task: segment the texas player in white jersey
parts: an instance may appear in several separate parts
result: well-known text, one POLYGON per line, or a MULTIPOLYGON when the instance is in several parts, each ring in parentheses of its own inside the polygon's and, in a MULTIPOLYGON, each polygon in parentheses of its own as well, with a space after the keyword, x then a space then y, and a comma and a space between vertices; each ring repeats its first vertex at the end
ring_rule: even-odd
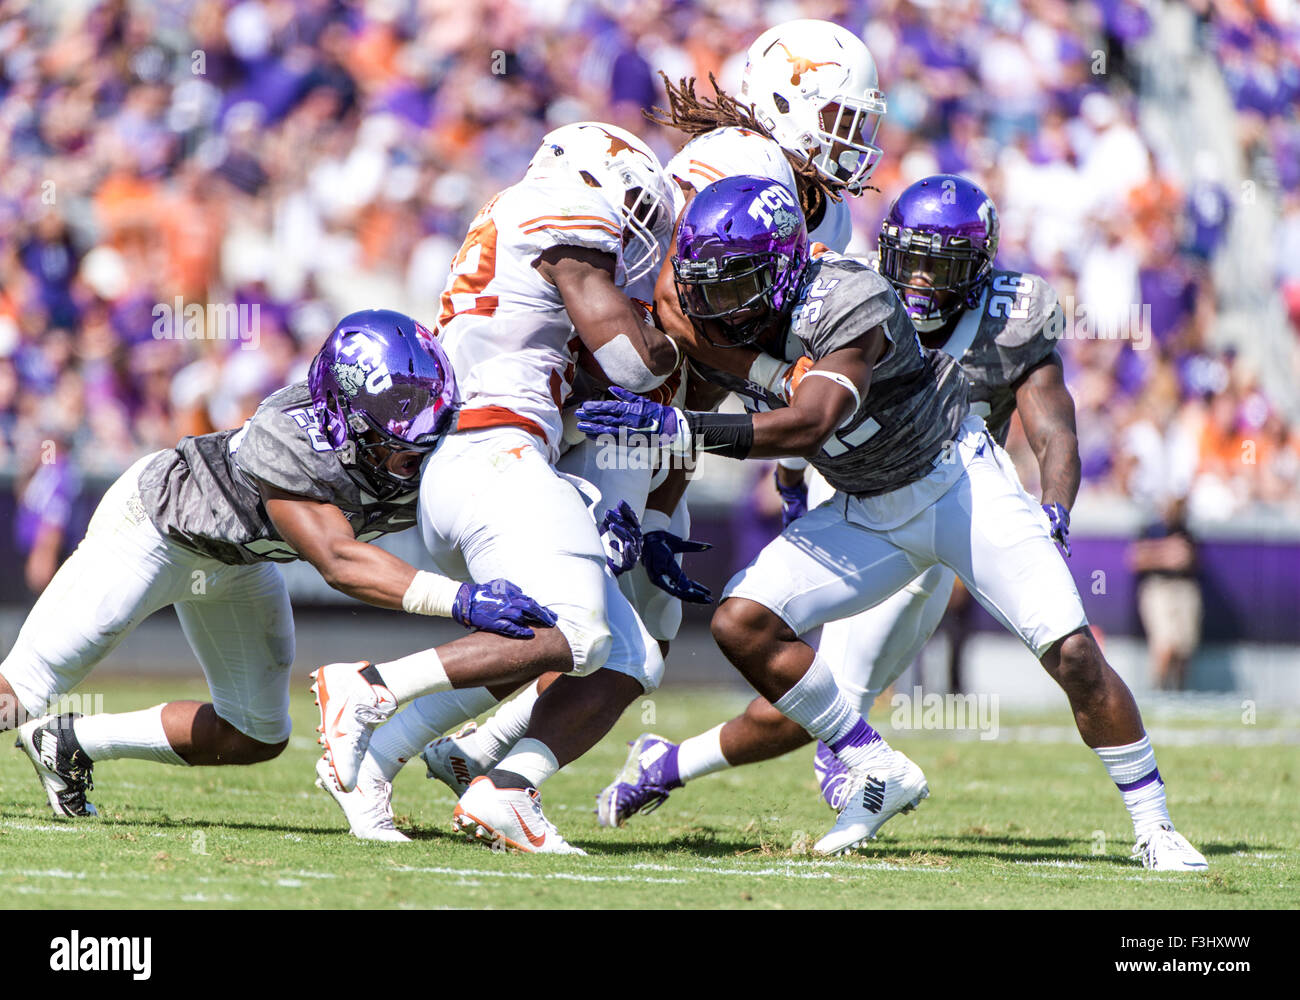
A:
MULTIPOLYGON (((717 89, 714 98, 697 96, 692 80, 675 85, 664 78, 668 108, 647 115, 651 120, 692 136, 668 164, 676 218, 696 192, 725 176, 764 176, 797 193, 815 240, 835 251, 845 251, 853 233, 845 195, 859 195, 882 156, 874 138, 887 103, 879 90, 874 59, 860 39, 832 22, 800 19, 766 31, 749 48, 742 92, 753 108, 717 89)), ((627 497, 643 520, 644 540, 641 562, 619 578, 622 587, 665 654, 682 621, 682 599, 705 603, 709 591, 683 574, 679 555, 701 547, 686 540, 691 528, 682 469, 636 484, 625 468, 601 468, 596 445, 579 443, 564 459, 561 466, 596 481, 605 497, 627 497)), ((528 725, 532 706, 547 681, 545 677, 505 705, 482 728, 471 725, 430 745, 424 755, 431 774, 458 791, 507 751, 528 725)), ((679 310, 671 268, 664 264, 653 293, 658 322, 696 358, 767 387, 788 381, 800 368, 752 351, 720 350, 700 340, 679 310)), ((804 461, 784 460, 779 476, 802 489, 804 461)), ((685 377, 672 403, 686 406, 690 386, 685 377)))
MULTIPOLYGON (((606 383, 652 391, 680 366, 680 351, 624 292, 656 274, 671 231, 671 195, 667 178, 653 152, 638 137, 611 125, 579 122, 548 133, 521 182, 495 196, 477 215, 452 266, 438 318, 437 339, 462 374, 459 426, 425 464, 424 477, 438 486, 422 492, 418 526, 437 567, 455 579, 489 580, 504 576, 496 567, 513 566, 518 582, 559 617, 548 648, 530 643, 531 667, 565 674, 552 686, 580 685, 580 700, 623 704, 658 685, 664 663, 658 649, 606 568, 606 551, 588 505, 597 498, 589 483, 556 471, 563 435, 562 412, 583 353, 606 383)), ((331 689, 340 680, 357 693, 357 745, 363 748, 344 790, 359 784, 360 798, 338 797, 355 829, 367 801, 387 811, 392 774, 432 737, 485 710, 508 691, 477 688, 449 691, 435 650, 376 666, 380 678, 399 677, 398 688, 353 684, 363 665, 337 663, 321 670, 331 689), (368 756, 369 730, 392 713, 393 704, 417 702, 384 728, 368 756)), ((472 836, 528 851, 574 851, 542 816, 536 786, 590 747, 574 741, 566 712, 549 712, 542 698, 526 734, 494 770, 466 792, 456 810, 455 823, 472 836)))

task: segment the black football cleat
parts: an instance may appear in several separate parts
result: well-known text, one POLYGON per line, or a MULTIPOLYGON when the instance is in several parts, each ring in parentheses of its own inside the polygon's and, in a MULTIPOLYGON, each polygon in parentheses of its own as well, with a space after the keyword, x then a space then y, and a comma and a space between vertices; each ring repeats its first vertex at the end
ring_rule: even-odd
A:
POLYGON ((15 746, 23 750, 30 759, 45 790, 51 807, 56 817, 82 817, 98 815, 95 806, 86 801, 85 793, 94 787, 92 778, 93 764, 79 744, 71 726, 77 714, 68 713, 57 716, 48 716, 28 722, 19 728, 15 746))

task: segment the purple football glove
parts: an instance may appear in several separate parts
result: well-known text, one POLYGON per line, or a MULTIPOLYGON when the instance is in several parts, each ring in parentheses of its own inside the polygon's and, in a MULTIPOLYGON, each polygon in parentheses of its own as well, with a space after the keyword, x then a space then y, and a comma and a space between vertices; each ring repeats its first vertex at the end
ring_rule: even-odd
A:
POLYGON ((642 548, 642 536, 640 523, 634 511, 626 501, 621 501, 617 507, 607 510, 599 525, 602 542, 605 548, 607 565, 616 577, 634 567, 641 556, 642 548))
POLYGON ((709 604, 713 602, 711 590, 702 584, 689 578, 678 563, 675 557, 679 553, 702 552, 711 548, 710 544, 685 540, 668 531, 652 531, 644 534, 641 559, 650 580, 655 586, 684 601, 691 603, 709 604))
POLYGON ((616 400, 588 400, 577 409, 577 428, 592 438, 629 432, 661 435, 665 447, 678 446, 686 437, 686 425, 681 413, 677 408, 657 403, 616 386, 609 390, 616 400))
POLYGON ((1043 505, 1043 509, 1047 514, 1050 525, 1050 536, 1062 549, 1066 557, 1071 556, 1071 548, 1068 540, 1070 521, 1069 511, 1062 505, 1057 503, 1043 505))
POLYGON ((460 589, 452 609, 452 617, 467 628, 478 629, 513 638, 527 639, 534 636, 533 629, 527 626, 552 627, 558 620, 556 615, 524 594, 519 587, 507 580, 497 579, 484 584, 464 584, 460 589))
POLYGON ((808 487, 806 481, 802 479, 796 484, 792 486, 785 486, 781 483, 778 470, 774 470, 774 482, 782 501, 782 529, 786 528, 794 521, 808 512, 808 487))

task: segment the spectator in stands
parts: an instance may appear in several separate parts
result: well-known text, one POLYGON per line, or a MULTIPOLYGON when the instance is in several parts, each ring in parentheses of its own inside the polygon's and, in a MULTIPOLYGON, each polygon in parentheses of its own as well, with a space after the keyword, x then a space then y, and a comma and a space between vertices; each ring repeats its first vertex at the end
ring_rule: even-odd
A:
MULTIPOLYGON (((917 2, 737 4, 580 0, 560 5, 504 0, 360 4, 320 0, 198 1, 163 6, 122 2, 40 5, 0 1, 0 143, 8 157, 0 185, 0 468, 13 472, 24 443, 42 438, 40 397, 82 386, 71 447, 86 473, 118 471, 158 442, 228 424, 268 382, 301 369, 325 329, 313 320, 381 302, 433 320, 447 265, 477 208, 518 176, 545 130, 581 118, 613 119, 635 129, 666 159, 682 139, 637 117, 660 88, 654 70, 704 79, 711 70, 735 93, 746 45, 776 18, 827 15, 866 37, 891 106, 879 136, 887 155, 872 180, 881 190, 851 201, 855 252, 867 252, 891 197, 922 173, 967 171, 995 197, 1004 226, 999 265, 1037 271, 1098 318, 1126 320, 1132 305, 1151 304, 1157 348, 1085 340, 1062 342, 1067 378, 1078 402, 1086 497, 1123 489, 1129 459, 1117 446, 1135 420, 1128 410, 1172 367, 1183 393, 1142 428, 1162 439, 1200 432, 1208 412, 1259 408, 1229 382, 1234 366, 1210 334, 1220 293, 1214 275, 1236 204, 1224 172, 1242 158, 1287 192, 1273 245, 1278 283, 1300 329, 1300 85, 1298 35, 1276 4, 1200 2, 1203 44, 1221 67, 1240 122, 1240 149, 1205 153, 1191 169, 1135 115, 1142 42, 1151 33, 1151 11, 1138 0, 923 3, 917 2), (241 303, 254 293, 268 328, 264 360, 212 340, 156 344, 147 318, 157 302, 241 303)), ((1214 506, 1228 516, 1257 499, 1296 512, 1300 497, 1280 492, 1281 479, 1237 463, 1214 506)), ((1287 460, 1288 447, 1262 448, 1259 462, 1287 460)), ((1240 416, 1249 436, 1265 419, 1240 416)))
POLYGON ((74 505, 80 493, 80 481, 72 461, 67 439, 55 434, 42 442, 27 473, 18 481, 16 492, 15 540, 19 552, 24 555, 23 578, 26 586, 33 595, 40 595, 69 551, 66 545, 74 505))

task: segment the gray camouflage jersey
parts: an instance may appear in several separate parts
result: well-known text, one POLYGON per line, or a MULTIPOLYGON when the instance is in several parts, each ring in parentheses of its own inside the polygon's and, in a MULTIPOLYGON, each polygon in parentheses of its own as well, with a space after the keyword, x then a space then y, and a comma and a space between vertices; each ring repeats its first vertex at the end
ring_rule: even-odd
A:
POLYGON ((995 270, 978 303, 963 313, 940 351, 958 359, 971 387, 971 411, 983 416, 992 435, 1001 446, 1005 444, 1016 403, 1015 391, 1021 379, 1044 362, 1060 363, 1054 338, 1062 327, 1057 296, 1048 282, 1037 275, 1013 271, 995 270))
MULTIPOLYGON (((826 252, 811 263, 800 300, 795 307, 783 353, 784 360, 793 361, 805 354, 816 362, 856 340, 875 327, 883 325, 888 341, 884 356, 874 366, 870 387, 857 411, 809 461, 836 490, 859 496, 875 496, 899 489, 926 476, 969 412, 967 383, 954 360, 943 352, 923 350, 904 307, 889 283, 868 265, 851 258, 826 252)), ((750 410, 763 411, 786 405, 781 397, 756 385, 692 361, 692 366, 703 378, 736 392, 750 410)))
POLYGON ((182 439, 175 449, 161 452, 142 470, 139 481, 141 501, 159 533, 190 550, 231 565, 298 559, 297 553, 279 536, 266 513, 262 492, 265 487, 338 507, 347 517, 358 540, 369 541, 384 534, 403 530, 415 524, 419 483, 414 481, 412 491, 389 502, 376 501, 353 481, 318 427, 306 381, 282 388, 264 400, 242 428, 182 439))

